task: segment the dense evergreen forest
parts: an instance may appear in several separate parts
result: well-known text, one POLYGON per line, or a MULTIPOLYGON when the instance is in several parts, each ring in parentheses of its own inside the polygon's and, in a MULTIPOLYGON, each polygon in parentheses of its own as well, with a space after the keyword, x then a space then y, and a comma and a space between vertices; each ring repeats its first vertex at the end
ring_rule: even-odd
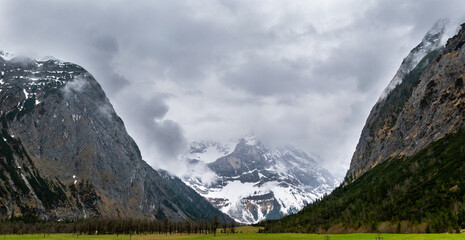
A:
POLYGON ((200 221, 192 221, 188 220, 180 222, 170 221, 167 219, 161 221, 155 220, 123 218, 117 219, 84 219, 69 221, 43 221, 36 218, 13 218, 0 222, 0 234, 35 234, 39 233, 43 234, 58 233, 70 233, 78 235, 84 234, 89 235, 114 234, 116 235, 123 234, 129 235, 136 234, 216 234, 217 232, 224 233, 237 233, 236 228, 237 224, 233 221, 228 223, 220 222, 216 215, 209 221, 202 220, 200 221))
POLYGON ((307 206, 299 213, 285 217, 279 220, 268 221, 258 224, 264 227, 264 232, 328 232, 337 233, 361 231, 366 232, 390 232, 394 233, 421 232, 458 232, 465 227, 465 129, 455 134, 450 134, 432 143, 416 154, 410 157, 390 159, 374 167, 369 171, 355 180, 348 179, 331 194, 307 206))

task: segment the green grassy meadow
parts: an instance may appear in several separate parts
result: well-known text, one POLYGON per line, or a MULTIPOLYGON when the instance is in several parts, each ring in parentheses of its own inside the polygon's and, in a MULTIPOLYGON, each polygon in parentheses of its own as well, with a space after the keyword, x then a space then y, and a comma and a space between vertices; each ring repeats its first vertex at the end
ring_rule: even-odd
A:
MULTIPOLYGON (((258 228, 250 227, 240 227, 236 230, 240 233, 234 234, 217 234, 217 236, 210 235, 189 234, 191 235, 181 234, 175 234, 133 235, 132 236, 126 235, 80 235, 78 236, 70 234, 54 234, 46 235, 42 234, 26 235, 12 235, 0 236, 0 239, 11 240, 41 240, 45 239, 56 240, 69 240, 73 239, 90 240, 141 240, 164 239, 204 239, 227 240, 233 239, 250 240, 282 240, 286 239, 295 240, 305 239, 312 240, 326 240, 328 235, 329 240, 376 240, 379 234, 327 234, 329 235, 319 234, 279 233, 275 234, 271 234, 257 233, 258 228)), ((465 239, 465 234, 380 234, 383 240, 434 240, 465 239)))

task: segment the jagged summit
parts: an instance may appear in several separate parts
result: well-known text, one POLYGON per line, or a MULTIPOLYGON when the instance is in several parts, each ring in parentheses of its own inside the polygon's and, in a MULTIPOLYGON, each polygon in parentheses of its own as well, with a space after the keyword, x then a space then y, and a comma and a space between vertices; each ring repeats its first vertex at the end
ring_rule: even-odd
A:
POLYGON ((445 31, 445 29, 450 20, 446 19, 439 19, 423 38, 421 42, 413 49, 410 52, 404 60, 395 75, 391 81, 382 93, 378 101, 379 102, 384 100, 387 96, 396 86, 400 84, 405 76, 416 67, 421 60, 429 53, 443 46, 441 40, 445 31))
MULTIPOLYGON (((221 210, 239 222, 254 223, 266 219, 276 219, 288 214, 295 213, 307 204, 319 198, 336 187, 338 183, 327 170, 322 168, 305 152, 292 147, 276 147, 264 143, 252 135, 240 139, 234 144, 211 143, 204 146, 204 149, 225 149, 216 160, 208 163, 203 161, 204 157, 197 147, 191 148, 196 150, 195 155, 190 154, 185 155, 194 174, 197 168, 214 173, 206 182, 201 176, 193 174, 185 176, 184 181, 221 210), (195 160, 187 158, 189 156, 196 156, 195 160)), ((206 160, 212 156, 208 151, 204 151, 206 160)), ((190 145, 199 146, 198 142, 190 145)))

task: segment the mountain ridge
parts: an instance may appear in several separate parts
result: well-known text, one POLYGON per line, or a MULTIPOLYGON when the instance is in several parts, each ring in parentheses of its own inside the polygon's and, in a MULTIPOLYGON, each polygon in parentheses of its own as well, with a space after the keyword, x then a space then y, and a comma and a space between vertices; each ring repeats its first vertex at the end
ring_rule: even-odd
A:
POLYGON ((290 147, 274 147, 263 143, 251 135, 238 140, 234 146, 230 143, 224 144, 213 142, 199 144, 195 142, 191 144, 191 152, 185 155, 186 162, 194 172, 196 168, 203 169, 202 174, 206 171, 211 171, 213 180, 207 181, 202 179, 203 175, 188 174, 183 178, 185 182, 203 196, 210 200, 214 205, 237 221, 245 223, 255 223, 264 219, 275 219, 296 212, 304 206, 332 190, 338 183, 327 170, 319 167, 317 162, 315 161, 303 151, 290 147), (216 161, 203 162, 201 153, 205 153, 208 159, 211 155, 212 147, 223 153, 216 161))
MULTIPOLYGON (((394 136, 397 132, 398 121, 401 117, 404 106, 408 103, 408 99, 414 94, 414 90, 421 81, 421 77, 423 73, 441 52, 443 47, 440 44, 440 40, 443 36, 445 29, 446 20, 439 20, 433 27, 424 37, 420 43, 413 49, 403 61, 396 74, 384 91, 379 100, 372 109, 367 119, 351 161, 350 167, 345 177, 356 178, 368 170, 373 166, 390 157, 401 154, 412 154, 416 151, 400 153, 397 150, 402 148, 400 142, 403 136, 394 136), (383 143, 387 140, 390 141, 390 144, 383 143)), ((400 135, 408 135, 402 133, 400 135)))
POLYGON ((21 57, 14 57, 8 60, 0 56, 0 106, 2 121, 2 155, 0 159, 8 171, 1 171, 0 192, 0 216, 5 219, 13 215, 34 215, 48 219, 68 219, 92 217, 140 217, 177 220, 190 219, 209 219, 215 214, 225 221, 230 219, 215 208, 207 201, 183 183, 179 178, 173 177, 162 171, 156 171, 143 160, 136 144, 126 131, 123 122, 115 112, 110 102, 94 77, 80 66, 51 58, 37 60, 21 57), (44 191, 51 195, 56 194, 61 196, 60 201, 50 200, 48 196, 40 196, 44 191), (44 203, 47 199, 51 201, 48 205, 44 203), (32 197, 26 194, 32 192, 32 197))
POLYGON ((302 232, 335 233, 371 232, 386 233, 417 233, 442 232, 460 233, 465 227, 465 203, 463 197, 465 186, 463 171, 465 167, 464 157, 465 127, 465 87, 463 82, 465 75, 465 23, 460 31, 446 42, 445 46, 427 54, 396 88, 392 90, 383 102, 385 105, 381 107, 378 102, 373 109, 365 127, 344 183, 327 196, 307 206, 300 212, 279 220, 263 222, 265 232, 302 232), (372 137, 373 129, 378 130, 377 138, 372 137))

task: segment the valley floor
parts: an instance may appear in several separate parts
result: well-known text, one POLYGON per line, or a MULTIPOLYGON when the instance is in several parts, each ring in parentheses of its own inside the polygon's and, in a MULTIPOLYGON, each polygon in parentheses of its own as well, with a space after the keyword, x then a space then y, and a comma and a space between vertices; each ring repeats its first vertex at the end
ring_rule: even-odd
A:
MULTIPOLYGON (((46 235, 42 234, 26 235, 11 235, 1 236, 0 239, 9 240, 42 240, 46 239, 55 240, 69 240, 73 239, 90 240, 141 240, 164 239, 204 239, 227 240, 235 239, 248 240, 273 240, 282 239, 299 240, 297 239, 316 240, 370 240, 377 239, 378 234, 331 234, 327 235, 323 234, 310 234, 288 233, 279 233, 273 234, 257 233, 258 228, 248 227, 240 227, 236 229, 240 233, 234 234, 217 234, 217 236, 209 235, 192 234, 188 235, 184 234, 173 234, 133 235, 132 236, 126 235, 80 235, 78 236, 70 234, 54 234, 46 235)), ((465 239, 465 234, 380 234, 379 236, 384 240, 434 240, 465 239)))

